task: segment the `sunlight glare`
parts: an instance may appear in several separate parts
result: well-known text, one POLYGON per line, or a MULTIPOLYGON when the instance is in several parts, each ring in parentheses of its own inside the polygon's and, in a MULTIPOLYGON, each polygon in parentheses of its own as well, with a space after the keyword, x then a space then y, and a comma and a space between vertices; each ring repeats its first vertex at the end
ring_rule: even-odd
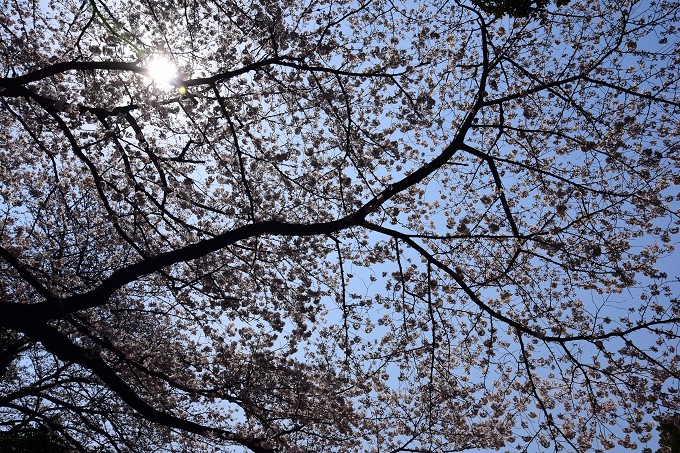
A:
POLYGON ((167 85, 171 85, 173 80, 177 78, 177 67, 171 62, 162 58, 155 58, 148 63, 147 68, 148 75, 158 84, 167 85))

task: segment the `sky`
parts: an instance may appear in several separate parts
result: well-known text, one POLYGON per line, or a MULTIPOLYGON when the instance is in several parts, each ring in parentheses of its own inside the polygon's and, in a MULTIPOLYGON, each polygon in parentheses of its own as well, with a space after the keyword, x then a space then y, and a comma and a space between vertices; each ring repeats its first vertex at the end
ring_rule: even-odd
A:
MULTIPOLYGON (((370 274, 377 269, 353 268, 347 270, 357 275, 348 288, 348 292, 354 292, 365 296, 375 292, 383 291, 379 284, 373 285, 370 282, 370 274)), ((680 268, 680 256, 676 253, 663 260, 661 268, 666 270, 671 275, 677 275, 680 268)), ((618 295, 615 297, 625 303, 627 297, 637 297, 633 292, 618 295)), ((166 74, 172 72, 170 67, 161 65, 160 72, 166 74)), ((490 450, 476 450, 480 453, 485 453, 490 450)), ((646 245, 643 239, 639 245, 646 245)), ((328 322, 334 322, 332 315, 328 322)), ((381 330, 377 329, 374 334, 378 334, 381 330)), ((656 444, 649 445, 654 449, 656 444)), ((615 449, 614 452, 625 451, 615 449)), ((336 322, 342 322, 338 318, 336 322)))

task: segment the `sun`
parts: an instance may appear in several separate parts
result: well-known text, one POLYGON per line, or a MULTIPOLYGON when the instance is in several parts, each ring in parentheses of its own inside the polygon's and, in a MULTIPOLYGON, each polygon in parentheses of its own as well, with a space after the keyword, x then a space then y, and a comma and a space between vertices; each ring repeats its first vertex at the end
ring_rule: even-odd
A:
POLYGON ((166 59, 157 57, 151 60, 147 65, 147 73, 157 84, 166 86, 173 85, 173 81, 177 80, 177 68, 175 64, 166 59))

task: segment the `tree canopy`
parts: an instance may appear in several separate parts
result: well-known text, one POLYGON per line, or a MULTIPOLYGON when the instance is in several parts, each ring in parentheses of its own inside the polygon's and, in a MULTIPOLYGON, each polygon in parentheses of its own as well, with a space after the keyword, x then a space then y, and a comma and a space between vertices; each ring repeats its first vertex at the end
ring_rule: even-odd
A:
POLYGON ((72 450, 64 445, 57 439, 43 426, 38 429, 26 429, 19 431, 4 431, 0 432, 0 453, 67 453, 72 450))
POLYGON ((670 416, 662 417, 659 421, 657 429, 660 433, 660 438, 659 442, 660 446, 656 453, 676 453, 680 452, 680 418, 677 413, 670 416))
POLYGON ((257 452, 440 452, 485 449, 581 452, 647 448, 655 430, 654 417, 679 408, 679 280, 656 265, 673 251, 680 227, 678 2, 665 1, 573 0, 562 9, 540 2, 540 18, 507 8, 527 3, 427 0, 194 0, 57 0, 46 2, 0 0, 0 367, 0 429, 15 432, 43 427, 75 451, 226 451, 235 446, 257 452))

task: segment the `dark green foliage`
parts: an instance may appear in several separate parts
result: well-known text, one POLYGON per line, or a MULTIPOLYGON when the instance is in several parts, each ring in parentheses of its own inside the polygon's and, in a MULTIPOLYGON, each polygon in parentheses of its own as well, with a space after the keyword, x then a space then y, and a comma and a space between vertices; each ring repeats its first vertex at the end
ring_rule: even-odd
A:
POLYGON ((14 432, 0 432, 0 453, 66 453, 71 451, 61 443, 55 436, 44 429, 39 429, 35 430, 29 430, 14 432))
POLYGON ((657 451, 657 453, 680 453, 680 426, 678 423, 678 417, 676 417, 667 419, 660 422, 657 429, 660 431, 660 447, 657 451))
MULTIPOLYGON (((537 16, 549 6, 553 2, 550 0, 473 0, 473 2, 487 12, 499 16, 507 15, 513 17, 533 17, 537 16)), ((569 0, 556 0, 555 4, 559 7, 569 4, 569 0)))

